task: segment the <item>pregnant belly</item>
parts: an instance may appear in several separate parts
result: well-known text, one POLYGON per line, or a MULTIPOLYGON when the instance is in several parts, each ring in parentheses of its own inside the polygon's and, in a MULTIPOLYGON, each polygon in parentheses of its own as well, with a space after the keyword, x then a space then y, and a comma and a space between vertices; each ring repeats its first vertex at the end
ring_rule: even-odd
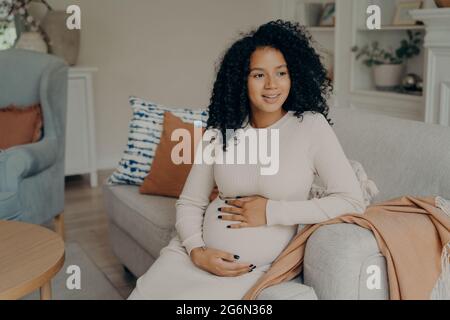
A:
POLYGON ((225 221, 217 218, 219 214, 225 215, 228 213, 220 213, 217 209, 220 207, 227 206, 223 200, 217 198, 210 203, 205 213, 203 228, 203 238, 207 247, 221 250, 232 254, 236 254, 240 256, 239 262, 246 263, 251 263, 259 267, 272 263, 276 258, 288 244, 296 232, 297 226, 283 226, 279 225, 273 226, 265 226, 235 229, 225 227, 239 222, 233 221, 225 221))

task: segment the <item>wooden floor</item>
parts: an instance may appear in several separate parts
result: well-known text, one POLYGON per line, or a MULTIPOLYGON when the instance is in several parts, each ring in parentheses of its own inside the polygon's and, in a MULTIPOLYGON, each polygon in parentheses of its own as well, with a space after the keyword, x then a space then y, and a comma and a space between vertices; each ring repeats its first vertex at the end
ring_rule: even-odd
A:
POLYGON ((124 298, 128 297, 135 285, 136 280, 134 276, 125 271, 123 267, 114 255, 110 245, 108 229, 107 218, 104 210, 101 187, 103 182, 113 171, 99 171, 99 187, 91 189, 88 176, 77 176, 66 178, 65 207, 64 215, 66 234, 66 241, 77 241, 84 251, 105 275, 121 295, 124 298))

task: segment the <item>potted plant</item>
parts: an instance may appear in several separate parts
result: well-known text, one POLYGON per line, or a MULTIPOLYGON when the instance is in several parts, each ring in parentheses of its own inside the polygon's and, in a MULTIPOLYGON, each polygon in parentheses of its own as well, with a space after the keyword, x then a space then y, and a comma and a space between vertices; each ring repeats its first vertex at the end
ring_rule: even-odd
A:
POLYGON ((420 31, 413 32, 410 30, 407 31, 408 38, 402 40, 399 47, 395 50, 389 49, 384 49, 379 47, 379 43, 375 41, 360 48, 356 46, 354 46, 351 51, 356 52, 356 59, 358 60, 364 57, 363 63, 371 69, 372 67, 375 86, 378 90, 392 90, 399 86, 405 69, 405 62, 409 59, 420 54, 421 35, 420 31))

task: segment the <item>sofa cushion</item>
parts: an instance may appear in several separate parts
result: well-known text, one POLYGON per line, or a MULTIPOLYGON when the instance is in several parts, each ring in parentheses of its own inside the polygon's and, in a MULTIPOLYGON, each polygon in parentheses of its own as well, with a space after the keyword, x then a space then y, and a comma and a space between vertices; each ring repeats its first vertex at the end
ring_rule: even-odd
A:
POLYGON ((196 136, 194 124, 186 123, 181 119, 170 112, 164 112, 164 125, 162 134, 155 155, 151 170, 140 187, 139 191, 143 194, 148 194, 168 196, 178 198, 181 193, 194 161, 194 154, 198 143, 204 130, 199 126, 200 131, 196 136), (177 130, 184 130, 189 133, 188 144, 190 147, 190 154, 184 154, 185 150, 183 150, 183 156, 187 158, 187 162, 176 163, 172 160, 172 153, 175 147, 181 143, 186 144, 184 136, 182 142, 178 140, 172 141, 172 134, 177 130))
POLYGON ((283 282, 279 284, 266 288, 257 296, 256 300, 319 300, 313 288, 309 286, 303 284, 303 281, 301 277, 297 277, 292 280, 283 282))
POLYGON ((104 185, 103 189, 105 208, 110 219, 145 249, 154 257, 158 257, 161 249, 168 244, 170 240, 175 234, 175 215, 176 211, 175 206, 176 198, 148 195, 143 195, 139 193, 137 186, 119 185, 104 185))
POLYGON ((163 126, 163 120, 164 112, 170 112, 179 117, 185 122, 192 123, 199 120, 205 128, 208 115, 207 111, 203 109, 196 109, 168 107, 131 96, 129 101, 133 111, 133 115, 129 125, 129 131, 128 142, 125 150, 117 168, 108 180, 109 184, 118 184, 141 185, 151 168, 157 147, 160 142, 163 126))

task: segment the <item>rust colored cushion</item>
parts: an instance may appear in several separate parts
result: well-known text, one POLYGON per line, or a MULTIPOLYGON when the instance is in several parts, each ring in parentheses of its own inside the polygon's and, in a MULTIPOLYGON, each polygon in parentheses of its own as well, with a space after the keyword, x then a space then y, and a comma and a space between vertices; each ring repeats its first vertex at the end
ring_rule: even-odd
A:
POLYGON ((5 108, 0 108, 0 149, 6 149, 18 145, 31 143, 39 141, 41 137, 43 123, 41 109, 40 105, 38 104, 24 108, 19 108, 15 106, 9 106, 5 108))
MULTIPOLYGON (((193 162, 195 147, 201 138, 200 134, 198 141, 194 141, 194 125, 191 123, 186 123, 170 112, 164 112, 163 129, 159 145, 158 145, 150 172, 139 189, 140 193, 147 194, 160 195, 174 197, 178 197, 181 193, 193 162), (189 164, 182 163, 177 165, 172 161, 171 156, 172 149, 181 142, 181 138, 179 141, 171 141, 171 136, 173 131, 182 128, 188 130, 190 134, 191 142, 191 160, 189 164)), ((204 132, 204 128, 202 128, 202 133, 204 132)))

